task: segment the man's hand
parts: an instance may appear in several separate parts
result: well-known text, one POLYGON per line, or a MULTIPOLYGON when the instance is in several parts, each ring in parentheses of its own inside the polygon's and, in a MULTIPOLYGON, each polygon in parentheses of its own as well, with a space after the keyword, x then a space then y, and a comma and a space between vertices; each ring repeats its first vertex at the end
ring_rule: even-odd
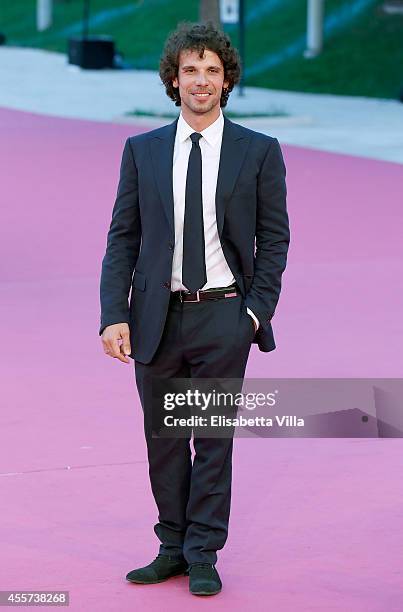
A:
POLYGON ((106 327, 103 332, 101 338, 105 354, 111 357, 116 358, 125 363, 129 363, 129 359, 126 357, 131 353, 130 338, 130 334, 129 325, 126 323, 118 323, 106 327))

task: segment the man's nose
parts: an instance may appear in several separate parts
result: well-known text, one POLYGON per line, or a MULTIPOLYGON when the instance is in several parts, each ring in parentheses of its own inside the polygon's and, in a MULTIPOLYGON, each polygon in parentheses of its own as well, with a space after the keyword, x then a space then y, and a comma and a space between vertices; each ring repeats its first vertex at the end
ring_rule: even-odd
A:
POLYGON ((202 72, 198 72, 196 76, 196 84, 200 86, 204 86, 208 84, 208 79, 206 74, 202 72))

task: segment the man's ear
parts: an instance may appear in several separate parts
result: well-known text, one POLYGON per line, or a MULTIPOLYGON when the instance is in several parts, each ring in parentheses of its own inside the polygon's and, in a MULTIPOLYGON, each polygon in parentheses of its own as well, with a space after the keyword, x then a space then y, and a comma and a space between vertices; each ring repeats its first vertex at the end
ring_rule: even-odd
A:
POLYGON ((175 77, 172 82, 172 84, 174 88, 178 88, 179 86, 178 78, 176 77, 175 77))

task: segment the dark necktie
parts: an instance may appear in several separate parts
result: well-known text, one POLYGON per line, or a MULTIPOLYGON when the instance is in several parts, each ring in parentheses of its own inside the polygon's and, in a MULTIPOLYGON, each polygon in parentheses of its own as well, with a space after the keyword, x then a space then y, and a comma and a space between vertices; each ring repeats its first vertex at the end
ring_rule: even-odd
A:
POLYGON ((189 157, 186 182, 183 242, 182 282, 192 294, 202 288, 207 282, 205 255, 202 191, 202 161, 199 140, 202 136, 198 133, 192 133, 190 137, 192 141, 192 147, 189 157))

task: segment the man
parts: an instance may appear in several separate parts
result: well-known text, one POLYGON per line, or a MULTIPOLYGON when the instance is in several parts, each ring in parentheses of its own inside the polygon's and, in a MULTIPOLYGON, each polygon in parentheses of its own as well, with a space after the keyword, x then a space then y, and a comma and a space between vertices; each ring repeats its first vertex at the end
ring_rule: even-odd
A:
POLYGON ((181 109, 179 118, 169 125, 128 139, 124 148, 119 185, 102 269, 101 288, 101 333, 105 353, 127 363, 129 354, 135 361, 136 380, 143 410, 151 486, 159 514, 154 530, 161 542, 158 557, 149 565, 129 572, 127 580, 148 585, 188 572, 191 594, 210 595, 220 592, 222 583, 215 567, 217 553, 227 539, 231 490, 232 437, 223 438, 193 437, 195 456, 192 464, 189 437, 166 438, 153 436, 151 383, 154 378, 243 378, 252 341, 267 353, 275 348, 271 322, 279 296, 289 241, 284 164, 277 140, 242 127, 224 118, 221 111, 240 75, 239 58, 228 37, 210 24, 183 24, 167 39, 159 73, 169 95, 181 109))

